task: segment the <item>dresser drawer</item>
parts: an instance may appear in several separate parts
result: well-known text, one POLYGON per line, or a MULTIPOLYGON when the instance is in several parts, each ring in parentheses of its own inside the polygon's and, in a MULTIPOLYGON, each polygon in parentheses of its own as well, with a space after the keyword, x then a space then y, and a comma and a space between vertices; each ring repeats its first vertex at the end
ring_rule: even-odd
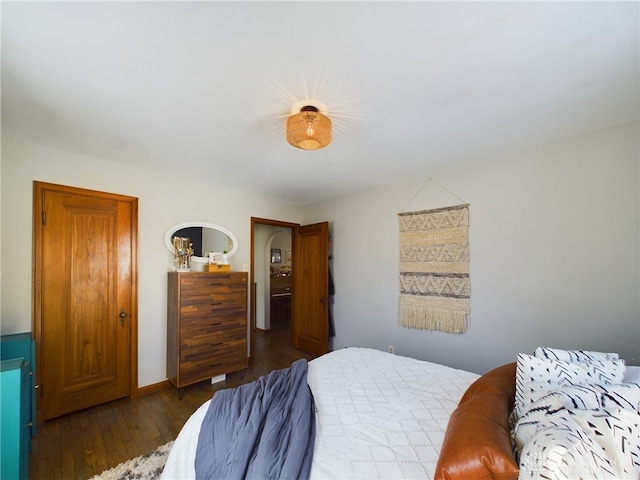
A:
POLYGON ((201 318, 216 317, 220 318, 225 317, 246 317, 246 304, 209 302, 210 303, 202 303, 182 304, 180 307, 180 316, 183 321, 189 321, 193 318, 201 318))
POLYGON ((246 293, 242 290, 221 290, 219 291, 201 291, 185 293, 181 294, 181 305, 213 303, 233 303, 238 304, 246 302, 246 293))
POLYGON ((192 296, 201 293, 215 293, 234 292, 243 294, 246 292, 247 280, 247 275, 217 273, 213 274, 209 273, 193 273, 189 275, 181 277, 180 282, 180 286, 182 291, 182 295, 187 295, 192 296))
POLYGON ((179 370, 179 382, 182 384, 188 384, 226 373, 239 370, 246 367, 246 343, 243 352, 237 348, 231 348, 221 349, 200 355, 193 355, 186 359, 181 359, 179 370))
POLYGON ((191 345, 210 342, 217 344, 227 340, 231 340, 235 341, 239 338, 246 340, 247 330, 246 325, 235 322, 228 322, 221 325, 200 326, 196 325, 188 328, 184 327, 181 331, 181 337, 180 341, 181 349, 187 348, 191 345))
POLYGON ((208 341, 199 341, 191 343, 181 349, 180 358, 181 362, 194 362, 210 358, 214 359, 224 357, 231 353, 238 353, 242 351, 242 346, 246 351, 246 340, 243 335, 238 335, 234 338, 225 339, 217 338, 213 338, 208 341))

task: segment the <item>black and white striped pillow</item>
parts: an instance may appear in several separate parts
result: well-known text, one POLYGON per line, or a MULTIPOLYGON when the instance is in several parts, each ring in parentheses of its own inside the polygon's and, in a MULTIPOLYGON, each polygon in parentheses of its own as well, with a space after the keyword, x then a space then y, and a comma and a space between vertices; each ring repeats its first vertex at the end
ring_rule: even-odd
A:
POLYGON ((560 361, 523 354, 518 354, 516 373, 516 393, 514 413, 516 422, 528 409, 529 405, 548 393, 561 387, 584 385, 597 385, 618 384, 623 381, 626 366, 623 359, 601 360, 593 360, 589 363, 560 361))
POLYGON ((565 350, 548 347, 538 347, 534 352, 534 356, 538 358, 545 358, 551 360, 563 361, 572 363, 576 362, 587 363, 594 361, 611 360, 615 360, 619 358, 618 353, 608 353, 592 351, 572 350, 565 350))
POLYGON ((548 416, 545 426, 537 431, 533 439, 524 446, 519 463, 519 480, 539 479, 556 480, 564 480, 581 478, 616 479, 640 479, 640 412, 632 410, 561 410, 548 416))
POLYGON ((623 384, 609 385, 600 385, 595 387, 602 393, 601 402, 601 408, 610 409, 640 410, 640 383, 621 383, 623 384))
POLYGON ((533 439, 540 429, 546 424, 547 416, 552 415, 560 410, 569 408, 588 409, 598 409, 601 405, 601 393, 595 387, 587 385, 580 385, 576 386, 566 387, 549 392, 529 405, 514 425, 511 432, 513 444, 515 448, 516 458, 519 458, 524 446, 533 439))
POLYGON ((545 424, 547 417, 563 409, 580 410, 596 410, 605 409, 612 410, 623 409, 636 411, 640 409, 640 385, 631 383, 626 384, 610 385, 601 386, 597 385, 580 385, 568 387, 563 387, 548 393, 529 405, 528 409, 519 419, 512 430, 512 439, 515 446, 517 455, 519 455, 523 448, 545 424))

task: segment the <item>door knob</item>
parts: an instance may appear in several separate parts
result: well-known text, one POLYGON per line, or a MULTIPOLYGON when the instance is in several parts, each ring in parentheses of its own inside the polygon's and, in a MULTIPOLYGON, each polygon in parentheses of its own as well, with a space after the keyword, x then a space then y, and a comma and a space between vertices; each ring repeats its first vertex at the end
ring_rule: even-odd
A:
POLYGON ((127 317, 127 313, 123 310, 122 309, 119 315, 120 319, 120 323, 123 328, 124 326, 125 318, 127 317))

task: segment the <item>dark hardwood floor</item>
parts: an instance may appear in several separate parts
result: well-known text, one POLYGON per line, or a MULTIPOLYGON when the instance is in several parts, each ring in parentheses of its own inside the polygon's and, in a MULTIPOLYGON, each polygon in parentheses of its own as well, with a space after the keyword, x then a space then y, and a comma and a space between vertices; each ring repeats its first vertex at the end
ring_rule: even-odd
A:
POLYGON ((190 415, 219 389, 234 387, 253 380, 273 370, 287 367, 294 361, 300 358, 310 360, 314 357, 292 347, 289 342, 289 325, 280 323, 274 325, 269 333, 256 332, 255 339, 254 360, 241 379, 240 372, 229 374, 226 380, 213 385, 203 382, 185 388, 182 400, 180 400, 176 389, 168 388, 131 399, 122 399, 48 421, 38 429, 30 456, 29 479, 87 479, 124 461, 152 450, 175 438, 190 415))

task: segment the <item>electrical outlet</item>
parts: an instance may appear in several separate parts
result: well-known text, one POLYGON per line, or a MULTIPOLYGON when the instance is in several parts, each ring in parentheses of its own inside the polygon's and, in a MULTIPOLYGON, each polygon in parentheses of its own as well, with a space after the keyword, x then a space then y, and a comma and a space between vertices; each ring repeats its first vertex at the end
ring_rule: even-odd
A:
POLYGON ((394 354, 394 346, 392 345, 388 345, 388 352, 394 354))

